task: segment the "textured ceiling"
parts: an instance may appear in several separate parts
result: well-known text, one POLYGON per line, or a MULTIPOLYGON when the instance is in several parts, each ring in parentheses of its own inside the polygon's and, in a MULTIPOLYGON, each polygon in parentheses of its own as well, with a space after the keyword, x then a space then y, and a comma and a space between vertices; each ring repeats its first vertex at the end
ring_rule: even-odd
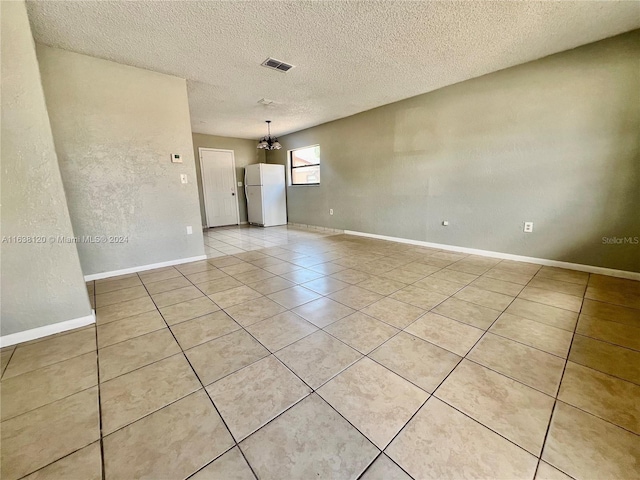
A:
POLYGON ((640 27, 640 3, 634 1, 484 2, 339 1, 57 1, 43 0, 27 2, 36 42, 173 75, 187 79, 193 131, 197 132, 254 139, 265 133, 264 119, 273 119, 273 134, 283 134, 343 117, 640 27), (295 68, 285 74, 259 66, 269 56, 294 64, 295 68), (276 102, 267 107, 257 103, 263 97, 276 102))

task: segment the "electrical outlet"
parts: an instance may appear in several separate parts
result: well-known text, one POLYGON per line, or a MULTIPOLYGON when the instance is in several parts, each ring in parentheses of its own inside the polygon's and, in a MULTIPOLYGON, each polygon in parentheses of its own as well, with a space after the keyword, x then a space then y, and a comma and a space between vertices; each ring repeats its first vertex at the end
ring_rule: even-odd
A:
POLYGON ((192 226, 187 226, 186 229, 188 235, 191 235, 193 233, 192 226))
POLYGON ((533 231, 533 222, 524 222, 524 232, 527 233, 532 233, 533 231))
POLYGON ((180 177, 181 178, 181 182, 182 184, 186 184, 188 183, 187 176, 186 174, 181 174, 180 177))
POLYGON ((335 214, 334 213, 333 209, 329 209, 329 214, 331 215, 335 214))
POLYGON ((444 226, 448 226, 449 224, 449 222, 447 220, 443 220, 445 221, 442 221, 442 225, 444 226))

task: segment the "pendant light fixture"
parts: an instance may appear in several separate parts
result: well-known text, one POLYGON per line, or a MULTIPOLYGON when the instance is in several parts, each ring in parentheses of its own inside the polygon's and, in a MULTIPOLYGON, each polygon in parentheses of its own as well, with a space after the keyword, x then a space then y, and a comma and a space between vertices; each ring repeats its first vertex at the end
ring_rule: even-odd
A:
POLYGON ((271 121, 267 120, 266 122, 268 126, 268 135, 261 138, 256 148, 268 150, 277 150, 282 148, 281 144, 277 141, 279 140, 275 137, 271 136, 270 129, 270 125, 271 121))

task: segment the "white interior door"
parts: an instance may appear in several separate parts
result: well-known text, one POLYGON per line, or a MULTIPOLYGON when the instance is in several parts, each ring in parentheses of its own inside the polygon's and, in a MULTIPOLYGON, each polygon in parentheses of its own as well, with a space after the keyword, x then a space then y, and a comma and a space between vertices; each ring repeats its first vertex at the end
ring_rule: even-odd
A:
POLYGON ((239 222, 234 154, 233 150, 206 149, 200 148, 200 158, 207 226, 211 227, 238 224, 239 222))

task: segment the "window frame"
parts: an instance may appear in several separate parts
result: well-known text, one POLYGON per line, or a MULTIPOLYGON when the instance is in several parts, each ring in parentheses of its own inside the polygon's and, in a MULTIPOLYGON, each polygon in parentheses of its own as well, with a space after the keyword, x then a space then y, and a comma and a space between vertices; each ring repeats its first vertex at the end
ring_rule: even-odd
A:
POLYGON ((293 152, 300 150, 312 148, 316 147, 320 148, 320 144, 313 144, 288 150, 288 164, 289 186, 297 187, 312 186, 320 186, 320 180, 316 183, 294 183, 293 178, 293 170, 300 168, 306 168, 317 165, 320 171, 321 165, 321 158, 317 164, 297 166, 293 166, 293 152))

